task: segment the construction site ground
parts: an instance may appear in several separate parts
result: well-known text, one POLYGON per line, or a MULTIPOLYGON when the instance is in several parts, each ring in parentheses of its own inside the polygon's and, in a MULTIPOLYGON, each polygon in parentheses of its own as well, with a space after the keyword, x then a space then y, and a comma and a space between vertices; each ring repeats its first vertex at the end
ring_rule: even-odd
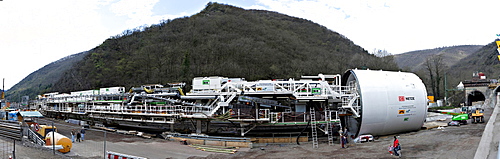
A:
MULTIPOLYGON (((381 136, 375 137, 374 142, 358 143, 348 143, 349 147, 343 149, 337 140, 333 146, 328 145, 326 137, 320 138, 319 148, 313 148, 311 142, 306 142, 298 144, 294 143, 270 144, 255 144, 253 148, 240 148, 236 153, 232 154, 209 152, 202 151, 182 144, 176 141, 172 141, 159 138, 148 139, 136 136, 116 133, 117 132, 106 132, 106 151, 112 151, 142 157, 154 159, 177 158, 190 158, 194 159, 203 158, 302 158, 398 158, 388 153, 388 148, 392 143, 394 135, 381 136)), ((427 122, 425 125, 430 128, 417 131, 398 134, 400 142, 402 146, 402 158, 474 158, 475 153, 481 139, 486 123, 478 124, 474 124, 470 123, 466 125, 439 127, 436 125, 445 125, 449 120, 443 121, 439 121, 427 122)), ((57 152, 54 154, 52 150, 38 148, 29 144, 16 144, 16 158, 22 159, 59 158, 103 158, 104 154, 104 130, 92 129, 86 130, 85 141, 74 143, 71 152, 64 154, 57 152)), ((61 120, 54 120, 55 124, 63 135, 70 136, 71 129, 75 129, 80 130, 79 126, 67 123, 61 120)), ((493 109, 491 108, 486 108, 485 113, 485 118, 487 123, 493 109)))
MULTIPOLYGON (((463 125, 459 127, 455 126, 429 129, 406 133, 398 134, 402 148, 402 158, 459 158, 468 159, 473 158, 485 127, 485 123, 481 124, 473 124, 463 125)), ((386 136, 376 137, 375 141, 355 144, 350 143, 348 148, 342 148, 338 142, 332 146, 328 145, 327 141, 320 143, 318 148, 312 148, 312 143, 302 143, 301 145, 293 144, 270 144, 259 148, 255 148, 245 152, 241 152, 230 155, 212 154, 205 158, 224 158, 315 158, 398 158, 395 156, 391 156, 387 148, 393 143, 393 135, 386 136)), ((443 125, 446 124, 446 121, 442 121, 443 125)), ((195 158, 202 158, 200 157, 192 157, 195 158)))

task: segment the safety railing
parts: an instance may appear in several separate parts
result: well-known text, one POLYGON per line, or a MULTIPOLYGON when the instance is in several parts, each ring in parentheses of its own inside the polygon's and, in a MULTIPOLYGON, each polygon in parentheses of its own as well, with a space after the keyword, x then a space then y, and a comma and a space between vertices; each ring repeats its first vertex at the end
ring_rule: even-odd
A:
POLYGON ((45 142, 37 133, 30 129, 25 130, 27 131, 27 138, 31 141, 37 145, 43 146, 44 144, 45 146, 45 142))

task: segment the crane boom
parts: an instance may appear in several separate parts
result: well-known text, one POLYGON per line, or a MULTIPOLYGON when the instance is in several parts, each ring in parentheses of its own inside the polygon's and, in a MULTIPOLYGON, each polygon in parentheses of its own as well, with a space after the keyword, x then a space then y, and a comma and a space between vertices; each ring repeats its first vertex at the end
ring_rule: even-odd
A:
POLYGON ((443 114, 452 115, 453 117, 452 116, 452 121, 465 121, 469 119, 469 114, 463 113, 448 112, 444 111, 432 110, 428 110, 428 112, 433 112, 443 114))

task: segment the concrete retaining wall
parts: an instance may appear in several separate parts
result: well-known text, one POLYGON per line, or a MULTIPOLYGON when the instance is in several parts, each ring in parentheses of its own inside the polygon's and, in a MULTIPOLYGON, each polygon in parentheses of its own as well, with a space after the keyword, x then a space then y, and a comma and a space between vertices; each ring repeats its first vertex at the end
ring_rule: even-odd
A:
MULTIPOLYGON (((494 103, 493 113, 491 115, 483 132, 481 139, 473 159, 497 158, 493 156, 497 155, 496 153, 490 154, 492 152, 489 150, 493 149, 497 151, 494 152, 498 152, 497 147, 493 147, 492 148, 492 143, 497 143, 499 142, 493 140, 496 133, 494 133, 496 120, 499 109, 497 109, 498 101, 499 96, 496 96, 495 100, 491 103, 494 103)), ((493 146, 497 146, 495 145, 493 145, 493 146)))

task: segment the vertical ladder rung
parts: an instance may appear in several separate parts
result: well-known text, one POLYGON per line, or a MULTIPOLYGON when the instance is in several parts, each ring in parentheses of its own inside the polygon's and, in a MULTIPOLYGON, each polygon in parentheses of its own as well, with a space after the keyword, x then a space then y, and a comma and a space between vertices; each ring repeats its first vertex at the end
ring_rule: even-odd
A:
POLYGON ((313 148, 317 148, 319 147, 318 145, 317 134, 316 125, 315 112, 314 107, 311 107, 310 112, 311 110, 310 114, 311 118, 312 134, 313 144, 313 148))
POLYGON ((332 146, 333 144, 333 130, 331 122, 331 112, 328 106, 326 108, 326 123, 327 121, 326 127, 327 125, 328 141, 329 145, 332 146))

